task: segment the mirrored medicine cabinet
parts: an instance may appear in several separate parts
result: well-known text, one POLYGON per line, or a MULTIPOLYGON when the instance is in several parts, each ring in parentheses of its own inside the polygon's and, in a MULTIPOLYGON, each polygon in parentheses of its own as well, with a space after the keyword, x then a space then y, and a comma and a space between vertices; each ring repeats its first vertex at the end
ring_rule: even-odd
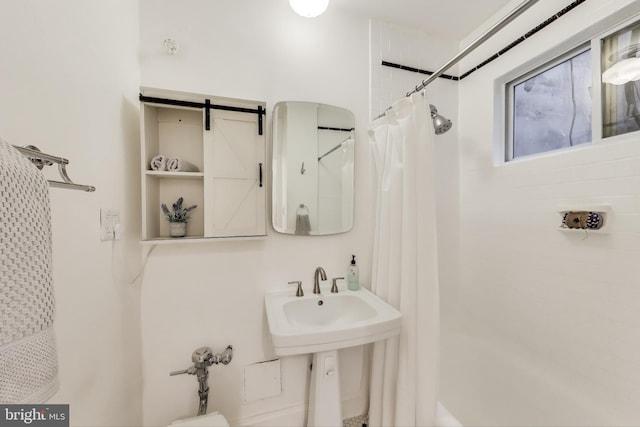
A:
POLYGON ((352 112, 343 108, 319 103, 286 101, 275 104, 273 114, 273 195, 272 217, 274 230, 281 233, 303 235, 328 235, 349 231, 353 225, 354 191, 354 176, 355 118, 352 112))

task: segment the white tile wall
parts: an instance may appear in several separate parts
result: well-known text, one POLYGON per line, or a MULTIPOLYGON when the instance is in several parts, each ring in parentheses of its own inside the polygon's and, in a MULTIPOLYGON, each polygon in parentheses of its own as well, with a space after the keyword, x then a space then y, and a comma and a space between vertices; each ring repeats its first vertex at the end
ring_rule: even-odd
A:
MULTIPOLYGON (((429 75, 381 66, 381 61, 386 61, 424 70, 433 71, 437 70, 450 58, 457 53, 457 43, 433 37, 426 34, 377 21, 370 21, 370 54, 371 62, 370 91, 371 118, 375 118, 391 105, 396 100, 402 97, 429 75)), ((440 80, 429 86, 427 92, 428 96, 436 101, 440 101, 443 114, 446 110, 447 117, 453 119, 456 104, 457 90, 456 83, 444 80, 440 80)), ((457 75, 457 68, 452 68, 447 74, 457 75)))
MULTIPOLYGON (((522 407, 521 419, 513 418, 506 410, 464 415, 463 424, 531 425, 532 418, 523 417, 527 410, 551 395, 559 397, 535 414, 536 425, 640 425, 640 299, 639 266, 640 254, 640 136, 555 153, 494 167, 493 91, 494 79, 591 25, 602 17, 635 2, 623 1, 604 1, 599 3, 587 2, 515 49, 460 83, 460 280, 458 292, 462 325, 466 335, 491 345, 537 372, 543 372, 546 378, 521 376, 524 391, 517 402, 510 388, 497 388, 469 396, 479 408, 492 399, 522 407), (575 204, 589 206, 608 204, 611 210, 603 233, 558 232, 560 207, 575 204), (581 406, 572 406, 569 400, 581 399, 581 406)), ((542 1, 536 6, 537 14, 549 15, 561 6, 558 1, 542 1)), ((506 372, 499 359, 487 358, 485 368, 500 374, 506 372)), ((531 23, 521 23, 520 30, 527 30, 531 23)))

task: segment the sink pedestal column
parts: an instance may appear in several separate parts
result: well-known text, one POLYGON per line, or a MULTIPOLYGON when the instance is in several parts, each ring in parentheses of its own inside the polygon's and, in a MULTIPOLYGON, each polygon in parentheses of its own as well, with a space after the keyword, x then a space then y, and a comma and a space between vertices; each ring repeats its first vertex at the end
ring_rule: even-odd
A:
POLYGON ((313 359, 310 389, 309 406, 307 427, 342 427, 342 415, 340 385, 339 364, 337 350, 323 352, 315 353, 313 359))

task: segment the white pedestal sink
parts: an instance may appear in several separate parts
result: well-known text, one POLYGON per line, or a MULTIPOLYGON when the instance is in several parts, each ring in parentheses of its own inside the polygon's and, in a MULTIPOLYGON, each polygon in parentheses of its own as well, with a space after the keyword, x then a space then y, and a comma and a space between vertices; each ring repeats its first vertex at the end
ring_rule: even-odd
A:
POLYGON ((295 297, 295 290, 287 289, 270 292, 265 295, 265 304, 268 322, 275 354, 281 356, 314 353, 309 407, 308 426, 342 426, 342 422, 338 349, 365 344, 388 338, 400 334, 401 316, 399 311, 369 291, 363 288, 357 291, 349 291, 343 285, 336 294, 330 293, 329 286, 322 286, 320 295, 313 294, 300 297, 295 297))

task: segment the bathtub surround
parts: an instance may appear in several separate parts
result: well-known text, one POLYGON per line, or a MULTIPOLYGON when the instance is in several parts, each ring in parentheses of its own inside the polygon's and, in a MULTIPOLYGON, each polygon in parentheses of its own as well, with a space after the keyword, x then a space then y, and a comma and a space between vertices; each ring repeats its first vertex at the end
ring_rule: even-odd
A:
MULTIPOLYGON (((498 59, 460 81, 460 153, 461 277, 457 295, 442 304, 458 306, 457 324, 443 330, 442 400, 464 425, 537 426, 564 425, 635 426, 640 424, 640 348, 637 338, 640 325, 640 297, 636 277, 640 244, 638 172, 640 168, 640 147, 637 134, 617 137, 589 146, 494 165, 494 147, 497 129, 493 123, 495 79, 545 54, 605 18, 617 15, 619 22, 640 13, 640 3, 634 0, 587 1, 498 59), (583 232, 557 232, 560 206, 610 205, 603 233, 590 232, 586 240, 583 232)), ((512 39, 569 1, 542 0, 523 20, 504 30, 504 39, 512 39)), ((495 51, 499 44, 488 43, 460 66, 465 69, 495 51)))
POLYGON ((435 425, 438 391, 439 293, 435 198, 435 163, 433 145, 435 137, 432 133, 429 104, 420 92, 394 103, 391 110, 370 125, 371 148, 376 170, 376 198, 372 284, 372 291, 402 312, 402 330, 400 336, 373 345, 369 418, 372 426, 402 425, 417 426, 435 425))

